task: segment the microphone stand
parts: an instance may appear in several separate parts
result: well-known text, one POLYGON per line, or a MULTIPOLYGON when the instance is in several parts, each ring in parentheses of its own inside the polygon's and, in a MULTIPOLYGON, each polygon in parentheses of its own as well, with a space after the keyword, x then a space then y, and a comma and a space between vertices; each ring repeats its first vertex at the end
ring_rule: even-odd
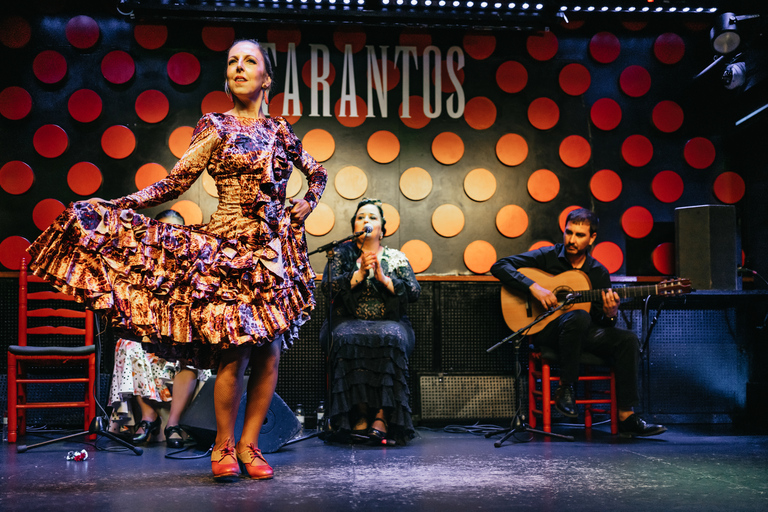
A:
POLYGON ((520 346, 525 335, 533 326, 555 313, 562 310, 573 303, 580 294, 569 294, 563 302, 556 307, 549 309, 537 317, 534 321, 510 335, 486 350, 487 354, 507 343, 513 344, 516 373, 515 380, 515 393, 517 400, 517 407, 509 428, 497 430, 485 434, 486 439, 501 433, 505 434, 500 441, 495 441, 494 445, 497 449, 512 436, 519 432, 537 433, 546 436, 559 438, 574 442, 575 437, 534 429, 525 422, 525 415, 520 412, 522 408, 521 369, 519 354, 520 346))

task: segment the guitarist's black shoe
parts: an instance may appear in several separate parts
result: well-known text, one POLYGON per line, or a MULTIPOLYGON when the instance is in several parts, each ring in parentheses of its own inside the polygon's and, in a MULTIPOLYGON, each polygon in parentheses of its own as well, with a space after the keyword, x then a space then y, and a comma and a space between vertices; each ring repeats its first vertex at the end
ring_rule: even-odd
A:
POLYGON ((572 385, 565 385, 561 384, 556 390, 554 400, 556 410, 568 417, 576 418, 578 414, 576 410, 574 398, 575 393, 572 385))
POLYGON ((647 423, 638 417, 637 414, 633 414, 626 419, 618 422, 618 426, 619 436, 623 438, 640 437, 645 437, 657 435, 664 432, 668 429, 661 425, 647 423))

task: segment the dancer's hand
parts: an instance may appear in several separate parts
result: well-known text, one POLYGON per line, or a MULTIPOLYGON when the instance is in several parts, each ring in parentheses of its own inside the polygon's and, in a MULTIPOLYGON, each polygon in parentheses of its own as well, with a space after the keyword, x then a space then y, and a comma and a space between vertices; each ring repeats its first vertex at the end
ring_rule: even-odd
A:
POLYGON ((291 218, 291 225, 296 228, 300 226, 311 212, 312 210, 308 202, 304 198, 300 199, 289 199, 292 205, 293 205, 290 210, 291 218))

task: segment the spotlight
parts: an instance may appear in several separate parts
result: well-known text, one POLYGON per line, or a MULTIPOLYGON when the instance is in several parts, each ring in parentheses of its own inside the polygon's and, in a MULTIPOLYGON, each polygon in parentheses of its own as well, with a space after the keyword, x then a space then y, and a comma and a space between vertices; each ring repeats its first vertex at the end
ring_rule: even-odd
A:
POLYGON ((721 80, 723 84, 727 89, 731 90, 742 86, 745 82, 746 70, 746 66, 744 62, 737 62, 728 65, 723 73, 721 80))
POLYGON ((737 49, 740 43, 740 36, 737 30, 736 23, 737 19, 734 13, 728 12, 720 15, 710 32, 710 37, 712 45, 715 51, 720 54, 727 54, 737 49))

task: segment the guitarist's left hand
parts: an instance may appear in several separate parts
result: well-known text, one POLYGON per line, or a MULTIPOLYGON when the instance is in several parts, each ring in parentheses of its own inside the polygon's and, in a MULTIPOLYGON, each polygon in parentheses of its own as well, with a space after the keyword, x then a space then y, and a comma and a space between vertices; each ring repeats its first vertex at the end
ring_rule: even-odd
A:
POLYGON ((607 318, 613 318, 617 316, 618 312, 620 299, 617 293, 612 289, 602 289, 603 311, 607 318))

